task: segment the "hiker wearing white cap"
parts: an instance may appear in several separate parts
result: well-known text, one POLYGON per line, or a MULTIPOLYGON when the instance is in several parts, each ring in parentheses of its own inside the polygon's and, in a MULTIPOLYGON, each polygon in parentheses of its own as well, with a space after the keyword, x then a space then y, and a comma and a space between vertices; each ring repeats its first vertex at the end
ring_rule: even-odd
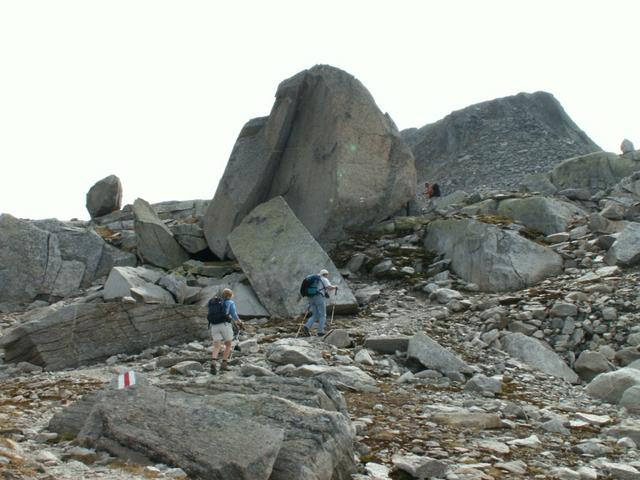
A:
POLYGON ((319 278, 317 281, 317 289, 315 294, 309 296, 309 308, 311 315, 303 328, 306 335, 310 335, 310 331, 314 323, 318 322, 317 336, 324 336, 324 329, 326 321, 326 306, 325 299, 329 297, 329 292, 333 290, 337 290, 337 286, 331 284, 329 280, 329 273, 326 269, 322 269, 318 274, 319 278))

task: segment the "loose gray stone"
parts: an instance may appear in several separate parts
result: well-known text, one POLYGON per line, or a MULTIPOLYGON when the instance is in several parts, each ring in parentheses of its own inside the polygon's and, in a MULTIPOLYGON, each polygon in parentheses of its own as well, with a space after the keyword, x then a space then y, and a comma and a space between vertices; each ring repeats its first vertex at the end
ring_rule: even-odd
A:
POLYGON ((577 374, 567 366, 557 354, 544 346, 541 342, 534 338, 518 333, 509 333, 501 339, 502 346, 506 352, 522 361, 535 367, 543 372, 563 379, 571 383, 578 383, 579 379, 577 374))
POLYGON ((471 373, 471 369, 464 361, 429 337, 423 334, 417 334, 410 338, 407 351, 407 358, 412 359, 418 362, 427 369, 431 369, 439 371, 445 374, 452 373, 471 373))
POLYGON ((580 355, 576 361, 574 366, 575 370, 583 380, 589 382, 594 379, 597 375, 614 370, 614 367, 602 353, 585 350, 580 355))

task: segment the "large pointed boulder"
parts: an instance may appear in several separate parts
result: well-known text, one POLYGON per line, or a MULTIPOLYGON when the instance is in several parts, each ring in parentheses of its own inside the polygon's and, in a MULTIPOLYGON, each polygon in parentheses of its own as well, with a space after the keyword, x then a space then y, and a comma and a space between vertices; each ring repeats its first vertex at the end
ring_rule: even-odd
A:
POLYGON ((298 315, 305 310, 306 304, 299 294, 300 283, 305 276, 319 272, 322 268, 329 270, 331 282, 338 287, 337 295, 332 294, 327 303, 339 313, 353 312, 357 310, 357 301, 346 283, 329 257, 291 210, 282 197, 277 197, 255 208, 231 234, 229 240, 233 252, 263 305, 275 317, 288 318, 298 315))
POLYGON ((278 87, 275 103, 268 117, 251 120, 242 129, 204 220, 204 230, 210 249, 221 258, 228 254, 227 236, 255 206, 277 196, 283 196, 295 214, 319 243, 326 247, 344 236, 347 229, 362 228, 387 217, 405 206, 415 196, 416 176, 413 156, 400 137, 392 121, 379 110, 371 95, 359 81, 344 71, 325 65, 318 65, 283 81, 278 87))
POLYGON ((93 218, 103 216, 120 209, 123 195, 122 186, 119 178, 114 175, 110 175, 97 182, 91 187, 86 196, 86 207, 92 219, 93 218))
POLYGON ((189 259, 189 256, 176 240, 169 229, 158 216, 153 208, 149 203, 139 198, 135 200, 133 207, 135 222, 135 230, 137 238, 137 250, 140 257, 146 262, 159 267, 167 269, 171 269, 180 265, 189 259))
POLYGON ((562 258, 550 249, 533 242, 511 231, 470 219, 446 219, 432 222, 428 225, 424 245, 427 251, 442 254, 451 260, 450 269, 465 280, 476 284, 484 291, 506 291, 526 288, 550 276, 559 274, 562 269, 562 258))

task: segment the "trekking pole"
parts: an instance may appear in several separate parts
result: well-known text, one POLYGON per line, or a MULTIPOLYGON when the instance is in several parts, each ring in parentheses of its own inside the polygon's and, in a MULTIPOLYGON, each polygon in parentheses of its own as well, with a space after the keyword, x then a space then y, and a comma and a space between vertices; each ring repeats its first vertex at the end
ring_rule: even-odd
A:
POLYGON ((338 289, 336 287, 334 295, 334 300, 333 302, 331 316, 329 324, 330 328, 332 324, 334 316, 335 308, 337 293, 338 289))
POLYGON ((298 337, 302 328, 305 324, 305 321, 310 311, 310 308, 308 307, 300 324, 296 334, 295 338, 299 338, 298 337))

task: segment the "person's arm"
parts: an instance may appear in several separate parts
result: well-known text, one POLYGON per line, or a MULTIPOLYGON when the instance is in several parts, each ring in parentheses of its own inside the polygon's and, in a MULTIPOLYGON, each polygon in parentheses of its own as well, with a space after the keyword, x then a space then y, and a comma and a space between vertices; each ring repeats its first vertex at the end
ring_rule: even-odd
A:
POLYGON ((240 320, 239 319, 236 308, 235 302, 229 299, 228 304, 228 314, 231 318, 232 320, 236 321, 240 320))
POLYGON ((329 292, 332 290, 337 290, 338 287, 334 285, 332 285, 328 279, 324 277, 322 277, 322 281, 325 291, 329 292))
POLYGON ((236 307, 235 302, 231 300, 228 301, 229 305, 229 309, 228 314, 237 328, 241 328, 243 327, 243 323, 239 318, 236 307))

